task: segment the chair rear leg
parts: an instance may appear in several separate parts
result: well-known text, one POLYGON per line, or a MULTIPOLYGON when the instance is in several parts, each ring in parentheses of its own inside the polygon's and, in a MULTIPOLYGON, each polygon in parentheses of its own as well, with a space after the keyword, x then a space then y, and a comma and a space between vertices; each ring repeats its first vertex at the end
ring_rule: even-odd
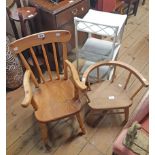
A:
POLYGON ((44 123, 39 122, 41 134, 41 137, 45 146, 46 149, 49 150, 52 148, 48 145, 48 132, 47 125, 48 124, 44 123))
POLYGON ((76 117, 77 119, 80 127, 82 131, 83 134, 86 134, 86 131, 84 127, 82 119, 79 112, 78 114, 77 112, 76 117))
POLYGON ((129 114, 129 107, 124 109, 125 115, 125 122, 129 121, 128 120, 129 114))

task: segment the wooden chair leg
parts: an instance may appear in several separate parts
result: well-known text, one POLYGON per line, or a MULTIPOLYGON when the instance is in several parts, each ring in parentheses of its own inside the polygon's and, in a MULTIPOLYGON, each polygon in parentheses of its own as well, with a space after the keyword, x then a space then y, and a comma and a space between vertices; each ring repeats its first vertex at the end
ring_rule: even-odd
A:
POLYGON ((86 131, 84 127, 82 119, 79 112, 78 114, 77 112, 76 117, 77 119, 80 127, 82 131, 83 134, 86 134, 86 131))
POLYGON ((46 123, 43 123, 39 122, 41 134, 42 139, 47 150, 50 150, 50 146, 48 144, 48 131, 46 123))
POLYGON ((129 114, 129 108, 125 108, 124 110, 125 114, 125 122, 129 121, 128 120, 129 114))
POLYGON ((145 0, 143 0, 142 3, 143 6, 145 4, 145 0))

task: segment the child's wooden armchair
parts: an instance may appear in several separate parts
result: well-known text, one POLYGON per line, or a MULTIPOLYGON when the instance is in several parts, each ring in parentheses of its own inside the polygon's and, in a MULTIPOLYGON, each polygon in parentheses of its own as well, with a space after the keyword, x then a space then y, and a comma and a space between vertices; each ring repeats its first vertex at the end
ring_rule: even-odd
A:
POLYGON ((79 97, 79 92, 83 92, 86 90, 86 86, 84 83, 80 82, 78 74, 76 70, 72 64, 67 60, 67 42, 70 40, 71 36, 69 31, 61 30, 49 31, 34 34, 26 37, 15 41, 10 45, 11 49, 21 58, 23 64, 26 69, 23 82, 25 93, 25 97, 22 103, 21 103, 23 107, 27 107, 30 103, 33 107, 35 116, 40 125, 41 129, 42 138, 46 146, 48 146, 47 139, 48 141, 48 135, 46 123, 64 118, 72 115, 76 115, 80 127, 83 133, 86 133, 80 115, 80 111, 81 107, 79 97), (33 66, 35 66, 41 79, 39 84, 35 77, 32 71, 28 61, 24 58, 23 52, 27 52, 33 61, 33 66), (47 74, 49 76, 44 76, 38 62, 37 55, 38 50, 36 50, 36 46, 39 46, 39 52, 42 52, 42 56, 44 59, 44 65, 46 66, 47 74), (55 66, 56 74, 56 79, 52 74, 49 62, 50 61, 46 54, 49 52, 53 52, 53 62, 55 66), (57 58, 57 49, 62 52, 62 66, 64 74, 60 76, 59 66, 59 62, 57 58), (48 44, 52 47, 52 51, 45 51, 47 49, 44 44, 48 44), (32 89, 32 83, 30 82, 31 78, 35 86, 34 92, 32 89), (71 79, 69 78, 68 71, 69 67, 71 74, 70 73, 71 79), (58 46, 56 45, 61 44, 58 46))
POLYGON ((116 110, 110 113, 115 114, 124 114, 125 116, 125 121, 127 122, 129 115, 129 108, 132 104, 135 97, 139 92, 142 88, 147 87, 149 86, 148 81, 143 77, 141 73, 137 71, 134 67, 123 62, 117 61, 103 61, 92 65, 84 72, 82 79, 82 81, 88 83, 88 84, 91 89, 90 93, 89 91, 88 93, 88 97, 90 102, 87 104, 94 110, 111 110, 111 111, 115 109, 116 110), (109 73, 107 75, 111 74, 111 76, 110 80, 104 80, 103 82, 103 77, 100 76, 100 71, 104 66, 109 66, 109 73), (90 79, 92 82, 91 73, 95 74, 96 72, 96 82, 94 78, 92 86, 90 84, 90 79), (123 111, 117 111, 118 109, 123 111))

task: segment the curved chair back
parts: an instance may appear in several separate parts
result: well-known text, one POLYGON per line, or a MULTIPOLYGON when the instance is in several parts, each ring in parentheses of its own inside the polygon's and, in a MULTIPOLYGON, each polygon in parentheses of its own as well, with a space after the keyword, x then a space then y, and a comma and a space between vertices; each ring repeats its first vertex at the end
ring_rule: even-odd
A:
POLYGON ((27 70, 31 70, 31 77, 36 87, 40 86, 39 85, 39 84, 35 77, 36 74, 33 72, 37 71, 42 83, 44 83, 46 80, 43 74, 43 72, 41 68, 40 61, 44 64, 44 66, 46 69, 49 77, 48 80, 52 80, 52 74, 50 66, 51 61, 56 71, 57 79, 60 79, 60 68, 63 67, 64 69, 64 76, 66 79, 67 75, 66 66, 64 62, 67 58, 67 42, 71 39, 71 35, 69 31, 61 30, 58 31, 48 31, 35 34, 25 37, 15 41, 10 44, 11 49, 20 57, 24 66, 27 70), (34 70, 32 70, 32 66, 34 66, 37 68, 34 70), (28 57, 27 59, 24 55, 25 55, 29 56, 28 57), (50 61, 51 55, 53 56, 51 60, 50 61), (60 64, 61 62, 61 57, 62 59, 62 64, 60 64))

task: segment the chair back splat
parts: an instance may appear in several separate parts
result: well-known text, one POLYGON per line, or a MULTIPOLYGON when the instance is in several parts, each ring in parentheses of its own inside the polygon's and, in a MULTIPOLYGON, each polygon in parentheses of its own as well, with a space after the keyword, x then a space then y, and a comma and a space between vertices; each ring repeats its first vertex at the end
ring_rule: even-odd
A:
MULTIPOLYGON (((62 47, 61 50, 62 48, 63 66, 64 64, 64 60, 67 59, 67 51, 66 42, 68 42, 69 41, 71 36, 69 32, 63 31, 45 31, 47 32, 43 32, 32 35, 18 40, 11 44, 12 49, 14 50, 17 55, 19 55, 26 69, 31 70, 31 76, 34 83, 36 87, 38 87, 38 83, 33 72, 32 73, 31 67, 29 62, 31 58, 32 64, 33 62, 36 67, 36 69, 42 81, 40 82, 45 83, 45 81, 46 81, 41 68, 39 64, 39 61, 37 56, 38 54, 37 52, 41 52, 39 54, 42 55, 43 60, 42 60, 45 64, 49 78, 49 80, 52 80, 52 75, 50 67, 50 62, 53 60, 49 60, 48 56, 48 52, 51 52, 54 60, 53 63, 55 67, 57 79, 60 79, 60 74, 59 76, 60 71, 59 70, 58 57, 56 47, 58 43, 60 43, 62 47), (24 56, 24 51, 28 52, 29 56, 27 60, 24 56), (50 51, 46 51, 49 49, 45 46, 48 44, 50 44, 52 50, 50 51), (35 50, 37 46, 38 48, 39 46, 40 50, 35 50)), ((64 67, 64 76, 66 79, 67 75, 67 73, 65 65, 64 67)))

